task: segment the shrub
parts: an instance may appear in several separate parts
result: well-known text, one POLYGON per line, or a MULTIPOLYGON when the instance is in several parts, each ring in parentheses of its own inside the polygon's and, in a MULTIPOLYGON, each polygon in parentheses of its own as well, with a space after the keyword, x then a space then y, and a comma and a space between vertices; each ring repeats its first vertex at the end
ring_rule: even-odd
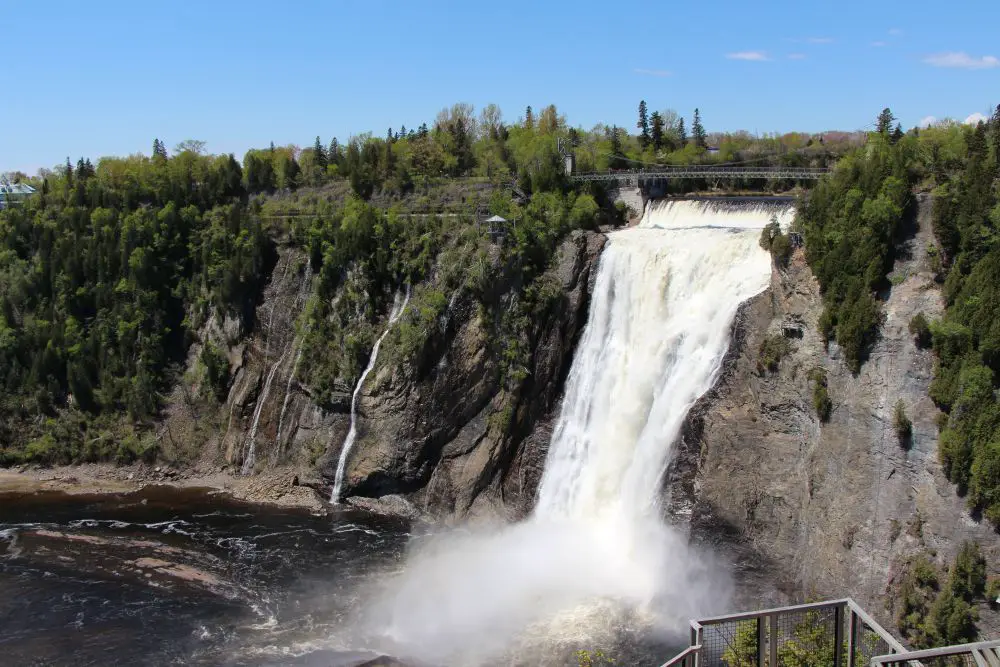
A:
POLYGON ((896 404, 893 416, 893 426, 901 446, 907 449, 909 448, 912 440, 912 423, 906 413, 905 405, 902 399, 899 399, 896 404))
POLYGON ((773 372, 777 371, 781 360, 791 352, 791 343, 786 338, 779 334, 767 336, 761 343, 759 350, 758 369, 759 372, 768 371, 773 372))
POLYGON ((933 339, 929 322, 922 311, 916 314, 911 320, 909 324, 909 331, 912 336, 917 347, 921 349, 925 349, 931 346, 933 339))
POLYGON ((217 400, 223 400, 228 388, 230 367, 228 358, 217 345, 210 341, 206 341, 201 351, 200 360, 205 369, 205 379, 208 387, 217 400))
POLYGON ((828 422, 832 411, 832 402, 829 396, 826 372, 820 368, 816 368, 810 372, 809 377, 813 384, 813 406, 820 421, 824 423, 828 422))
POLYGON ((776 219, 772 216, 771 221, 762 231, 759 243, 761 247, 771 254, 775 264, 780 268, 786 268, 788 264, 793 249, 790 236, 782 233, 780 226, 776 219))

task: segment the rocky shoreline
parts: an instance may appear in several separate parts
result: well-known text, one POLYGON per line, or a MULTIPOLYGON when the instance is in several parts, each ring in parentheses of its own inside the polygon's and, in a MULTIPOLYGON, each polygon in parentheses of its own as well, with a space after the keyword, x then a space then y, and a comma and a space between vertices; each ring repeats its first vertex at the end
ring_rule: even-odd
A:
POLYGON ((277 468, 252 476, 240 476, 227 467, 205 470, 183 471, 164 465, 137 464, 129 466, 119 466, 111 464, 83 464, 68 466, 44 467, 23 466, 0 471, 0 494, 26 494, 52 492, 79 495, 125 494, 135 492, 150 486, 165 486, 180 489, 206 489, 225 494, 235 500, 258 504, 302 509, 319 514, 328 513, 330 506, 317 489, 300 481, 299 472, 292 468, 277 468))

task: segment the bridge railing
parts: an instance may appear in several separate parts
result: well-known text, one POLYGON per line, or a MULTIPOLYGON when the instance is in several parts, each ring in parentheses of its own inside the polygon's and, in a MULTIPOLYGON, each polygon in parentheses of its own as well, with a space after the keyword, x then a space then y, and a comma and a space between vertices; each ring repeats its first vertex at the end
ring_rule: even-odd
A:
POLYGON ((851 599, 830 601, 733 614, 691 621, 690 647, 663 667, 777 667, 783 664, 822 664, 837 667, 865 667, 874 656, 905 652, 904 647, 851 599))
POLYGON ((871 658, 870 667, 944 667, 963 666, 976 667, 980 666, 991 667, 1000 664, 1000 640, 988 641, 908 652, 903 654, 882 655, 871 658))
POLYGON ((599 172, 575 173, 569 176, 576 181, 625 180, 641 179, 646 180, 692 178, 737 178, 787 180, 815 180, 830 172, 829 168, 797 167, 729 167, 709 166, 669 167, 660 167, 648 169, 624 170, 610 170, 599 172))

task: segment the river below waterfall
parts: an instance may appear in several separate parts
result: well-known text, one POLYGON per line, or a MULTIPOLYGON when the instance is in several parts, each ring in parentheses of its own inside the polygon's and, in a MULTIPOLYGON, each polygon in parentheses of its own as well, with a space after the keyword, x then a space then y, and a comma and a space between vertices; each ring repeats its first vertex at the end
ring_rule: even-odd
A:
POLYGON ((410 535, 407 524, 347 509, 328 516, 315 516, 306 512, 243 504, 201 491, 155 488, 128 495, 87 496, 46 494, 0 497, 0 663, 8 665, 219 664, 266 664, 355 665, 378 654, 363 652, 341 635, 358 605, 358 593, 366 578, 397 566, 410 535))
MULTIPOLYGON (((221 494, 152 486, 138 493, 120 495, 4 494, 0 502, 0 665, 306 665, 342 667, 366 664, 385 653, 383 638, 365 634, 361 624, 374 588, 403 571, 407 550, 444 529, 440 526, 416 525, 347 508, 321 517, 304 511, 236 502, 221 494)), ((639 624, 617 627, 614 642, 582 634, 541 647, 545 655, 512 657, 515 664, 576 664, 576 649, 602 649, 615 657, 617 664, 658 665, 681 645, 679 640, 656 638, 639 624)))

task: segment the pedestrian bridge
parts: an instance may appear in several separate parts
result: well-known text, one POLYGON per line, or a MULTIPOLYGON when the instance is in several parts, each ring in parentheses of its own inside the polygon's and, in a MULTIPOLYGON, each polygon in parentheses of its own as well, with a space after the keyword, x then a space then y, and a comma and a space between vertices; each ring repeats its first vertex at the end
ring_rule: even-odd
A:
POLYGON ((797 167, 737 166, 698 165, 698 166, 661 167, 629 170, 610 170, 599 172, 569 173, 571 180, 578 182, 615 182, 620 185, 629 186, 641 186, 647 183, 684 179, 731 180, 759 179, 770 180, 793 180, 798 181, 817 180, 832 170, 830 168, 797 167))

